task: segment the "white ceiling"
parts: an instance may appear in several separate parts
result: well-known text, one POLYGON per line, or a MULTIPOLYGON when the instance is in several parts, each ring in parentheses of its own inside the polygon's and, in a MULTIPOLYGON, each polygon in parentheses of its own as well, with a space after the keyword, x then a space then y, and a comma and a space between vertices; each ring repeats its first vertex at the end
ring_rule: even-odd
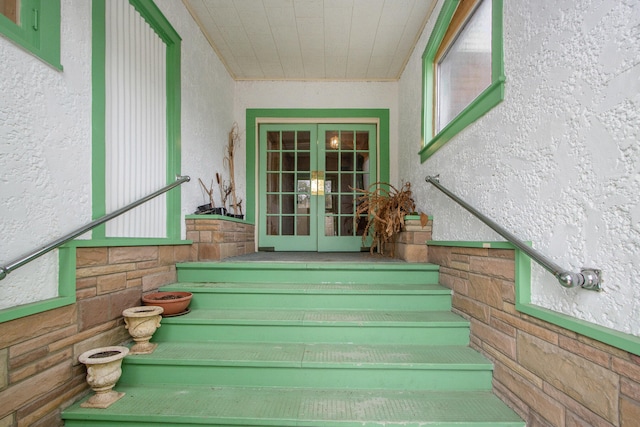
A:
POLYGON ((231 75, 237 80, 398 80, 434 6, 435 0, 182 0, 189 10, 231 75))

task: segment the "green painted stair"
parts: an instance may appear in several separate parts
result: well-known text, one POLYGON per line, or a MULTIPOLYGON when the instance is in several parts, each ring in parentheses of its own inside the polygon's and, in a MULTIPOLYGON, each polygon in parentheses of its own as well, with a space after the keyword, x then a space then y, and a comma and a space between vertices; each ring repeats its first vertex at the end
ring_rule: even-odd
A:
POLYGON ((252 387, 354 388, 363 389, 428 390, 491 390, 492 365, 478 353, 467 347, 460 346, 376 345, 282 343, 241 343, 213 342, 185 343, 167 342, 158 347, 154 354, 128 357, 125 362, 121 384, 170 384, 208 385, 213 377, 217 386, 252 387), (170 366, 173 376, 166 376, 161 373, 170 366))
POLYGON ((129 356, 123 361, 123 374, 116 388, 127 395, 105 410, 85 409, 76 404, 62 413, 66 426, 310 426, 387 426, 524 427, 524 422, 491 393, 492 363, 469 347, 469 321, 451 312, 451 290, 438 285, 438 266, 426 264, 385 263, 277 263, 218 262, 178 264, 179 283, 164 287, 168 290, 187 290, 195 294, 188 315, 164 318, 153 340, 160 344, 153 354, 129 356))

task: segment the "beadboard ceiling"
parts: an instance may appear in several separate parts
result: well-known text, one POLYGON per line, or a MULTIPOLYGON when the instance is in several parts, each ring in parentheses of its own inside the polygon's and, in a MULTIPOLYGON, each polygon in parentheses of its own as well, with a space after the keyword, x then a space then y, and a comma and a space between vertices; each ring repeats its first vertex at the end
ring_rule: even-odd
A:
POLYGON ((183 0, 206 37, 235 80, 306 80, 393 81, 399 78, 433 9, 435 0, 183 0))

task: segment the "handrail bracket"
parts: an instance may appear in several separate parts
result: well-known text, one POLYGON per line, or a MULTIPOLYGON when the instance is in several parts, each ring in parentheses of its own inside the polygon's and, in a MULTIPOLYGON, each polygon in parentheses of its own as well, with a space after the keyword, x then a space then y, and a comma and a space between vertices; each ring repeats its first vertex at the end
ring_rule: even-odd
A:
POLYGON ((425 181, 430 183, 446 195, 468 211, 527 255, 556 277, 561 286, 568 288, 579 287, 587 290, 598 291, 602 291, 602 271, 595 268, 582 268, 579 273, 570 272, 562 268, 553 261, 518 238, 507 230, 463 200, 443 186, 440 182, 439 175, 425 177, 425 181))

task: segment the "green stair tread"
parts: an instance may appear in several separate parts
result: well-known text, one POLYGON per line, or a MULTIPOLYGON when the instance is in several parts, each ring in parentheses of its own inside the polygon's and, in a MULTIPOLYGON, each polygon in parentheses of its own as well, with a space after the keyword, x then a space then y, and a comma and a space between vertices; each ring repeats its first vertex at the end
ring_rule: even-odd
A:
POLYGON ((138 420, 159 425, 223 425, 254 426, 267 425, 284 427, 301 425, 330 427, 375 426, 387 426, 391 425, 414 426, 436 425, 442 427, 489 427, 524 427, 524 422, 510 409, 490 392, 479 391, 465 392, 396 391, 378 390, 335 390, 268 387, 262 388, 224 387, 136 386, 117 386, 116 390, 126 393, 124 397, 108 408, 100 410, 81 408, 78 403, 63 412, 63 420, 83 420, 84 425, 90 426, 92 421, 106 420, 124 423, 138 420))
POLYGON ((332 270, 378 271, 383 270, 402 271, 439 271, 439 265, 427 263, 395 263, 359 262, 355 263, 347 262, 298 262, 294 261, 288 262, 241 262, 219 261, 211 261, 209 262, 188 262, 175 264, 178 269, 218 270, 233 270, 237 269, 248 270, 290 270, 294 271, 299 270, 332 270))
POLYGON ((327 326, 358 326, 362 327, 373 326, 437 327, 468 327, 468 322, 460 316, 449 311, 405 311, 383 310, 291 310, 221 309, 215 310, 195 309, 183 316, 162 319, 162 323, 181 324, 193 324, 280 325, 327 326))
POLYGON ((241 366, 318 368, 419 369, 492 370, 492 364, 479 353, 469 347, 461 346, 395 345, 320 344, 288 343, 248 343, 226 342, 172 343, 161 343, 151 355, 128 356, 125 360, 126 364, 198 365, 219 366, 241 366))
POLYGON ((195 293, 246 293, 269 294, 308 294, 313 295, 318 294, 363 295, 451 295, 450 289, 438 284, 366 284, 352 283, 336 284, 332 283, 328 284, 264 283, 242 283, 185 282, 164 286, 162 290, 185 290, 195 293))

